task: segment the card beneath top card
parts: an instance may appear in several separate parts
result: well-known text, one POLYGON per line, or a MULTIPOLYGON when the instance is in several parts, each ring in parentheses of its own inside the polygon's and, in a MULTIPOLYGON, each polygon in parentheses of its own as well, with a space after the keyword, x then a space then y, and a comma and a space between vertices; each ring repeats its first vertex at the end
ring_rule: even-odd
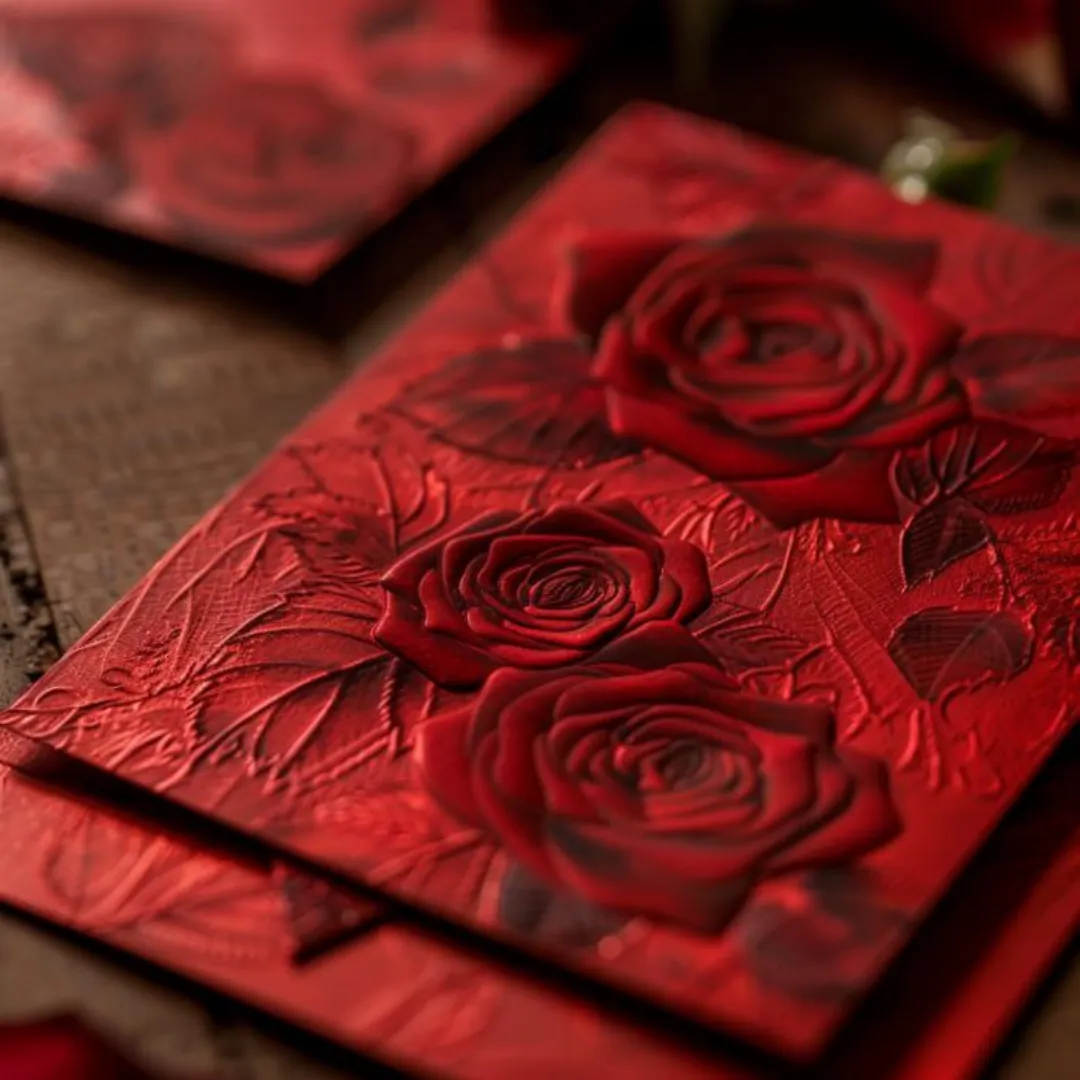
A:
POLYGON ((1080 445, 1080 254, 947 206, 906 207, 869 179, 652 106, 626 110, 500 241, 169 555, 5 716, 5 722, 466 925, 797 1059, 818 1053, 979 846, 1073 720, 1077 704, 1077 450, 1080 445))
POLYGON ((1 0, 0 5, 0 193, 79 213, 143 235, 189 247, 298 281, 314 278, 550 87, 570 60, 575 45, 568 38, 499 35, 487 0, 323 0, 313 5, 287 0, 1 0))

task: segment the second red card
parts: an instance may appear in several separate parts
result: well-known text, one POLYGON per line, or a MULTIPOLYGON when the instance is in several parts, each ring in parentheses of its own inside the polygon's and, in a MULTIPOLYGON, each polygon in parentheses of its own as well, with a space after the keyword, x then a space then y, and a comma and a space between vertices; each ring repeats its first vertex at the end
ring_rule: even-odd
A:
POLYGON ((310 6, 287 0, 125 0, 4 0, 0 5, 0 193, 84 216, 302 282, 312 280, 541 96, 565 70, 577 46, 569 37, 502 34, 488 0, 324 0, 310 6))

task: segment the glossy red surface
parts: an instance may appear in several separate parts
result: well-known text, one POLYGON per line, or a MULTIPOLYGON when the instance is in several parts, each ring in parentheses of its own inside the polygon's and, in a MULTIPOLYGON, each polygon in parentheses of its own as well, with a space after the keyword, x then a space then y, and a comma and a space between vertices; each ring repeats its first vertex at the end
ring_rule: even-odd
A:
POLYGON ((0 1073, 8 1080, 150 1080, 145 1073, 125 1060, 102 1039, 71 1016, 57 1016, 41 1020, 0 1026, 0 1073))
POLYGON ((371 886, 534 954, 792 1058, 821 1053, 1068 730, 1077 708, 1075 579, 1080 255, 946 206, 907 207, 866 178, 650 106, 623 113, 510 231, 178 547, 5 716, 5 722, 352 875, 371 886))
MULTIPOLYGON (((599 1009, 587 984, 574 995, 492 964, 396 923, 370 927, 335 951, 296 963, 310 926, 327 927, 327 893, 313 880, 244 866, 162 835, 157 825, 88 810, 81 800, 28 782, 22 774, 5 776, 7 814, 0 818, 0 839, 9 853, 0 887, 5 901, 137 954, 327 1038, 411 1072, 460 1080, 494 1080, 520 1072, 529 1077, 676 1077, 680 1080, 761 1080, 757 1071, 724 1058, 726 1046, 709 1055, 691 1049, 638 1017, 599 1009)), ((1075 761, 1025 801, 1023 816, 1003 829, 901 965, 829 1057, 825 1074, 840 1080, 921 1080, 938 1076, 959 1080, 975 1076, 1059 948, 1066 943, 1080 916, 1079 845, 1074 796, 1077 769, 1075 761)), ((781 918, 761 926, 761 958, 778 972, 806 972, 791 960, 807 950, 832 954, 831 976, 873 919, 836 920, 809 910, 786 926, 781 918)), ((111 1055, 70 1021, 64 1021, 60 1048, 96 1063, 111 1055)), ((12 1049, 50 1067, 56 1058, 40 1051, 42 1036, 56 1034, 54 1024, 17 1031, 12 1049)))
POLYGON ((314 6, 279 0, 4 0, 0 5, 0 190, 22 199, 75 213, 303 282, 315 277, 548 89, 567 66, 576 46, 568 36, 507 34, 497 28, 487 0, 322 0, 314 6))

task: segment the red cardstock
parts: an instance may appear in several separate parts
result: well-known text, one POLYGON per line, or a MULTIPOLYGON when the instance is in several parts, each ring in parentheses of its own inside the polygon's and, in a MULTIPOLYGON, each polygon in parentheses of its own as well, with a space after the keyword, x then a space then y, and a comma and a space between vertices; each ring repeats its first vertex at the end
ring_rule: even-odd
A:
POLYGON ((7 723, 437 914, 795 1059, 818 1055, 963 868, 1070 725, 1077 709, 1076 454, 1080 441, 1080 254, 948 206, 904 206, 869 178, 646 105, 617 118, 513 228, 171 553, 4 717, 7 723))
POLYGON ((188 247, 303 283, 314 278, 552 86, 576 50, 569 37, 500 34, 487 0, 245 0, 1 0, 0 5, 0 190, 20 199, 80 214, 136 233, 188 247))
MULTIPOLYGON (((695 1049, 652 1027, 598 1007, 583 983, 578 997, 499 967, 400 924, 310 877, 272 864, 260 868, 163 834, 158 827, 90 808, 61 789, 26 780, 27 759, 4 748, 5 760, 21 759, 18 771, 4 775, 5 813, 0 816, 0 842, 8 855, 0 879, 0 899, 154 962, 340 1044, 411 1072, 457 1080, 501 1080, 505 1077, 669 1077, 673 1080, 763 1080, 762 1073, 724 1057, 724 1047, 695 1049), (355 933, 333 952, 318 951, 330 929, 350 926, 355 933)), ((1001 830, 929 929, 918 936, 902 973, 844 1035, 822 1074, 836 1080, 921 1080, 938 1076, 961 1080, 977 1075, 1031 989, 1075 927, 1080 910, 1080 829, 1072 827, 1079 760, 1026 800, 1022 815, 1001 830)), ((813 939, 780 936, 769 944, 775 962, 799 960, 791 945, 813 946, 813 939)))

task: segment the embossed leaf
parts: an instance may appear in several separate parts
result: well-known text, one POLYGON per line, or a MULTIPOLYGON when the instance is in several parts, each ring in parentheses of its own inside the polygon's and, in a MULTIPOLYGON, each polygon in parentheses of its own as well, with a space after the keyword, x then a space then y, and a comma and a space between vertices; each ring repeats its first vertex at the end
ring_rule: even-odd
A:
MULTIPOLYGON (((396 858, 403 854, 439 847, 452 833, 461 833, 462 827, 450 820, 425 792, 414 787, 390 787, 383 789, 355 785, 349 794, 320 804, 314 815, 320 834, 365 838, 371 850, 381 858, 396 858)), ((356 841, 349 840, 352 853, 356 857, 356 841)))
MULTIPOLYGON (((494 1019, 506 1008, 505 980, 492 976, 492 969, 461 950, 435 949, 418 934, 376 935, 367 945, 377 969, 396 972, 380 994, 368 994, 350 1016, 357 1032, 372 1043, 433 1061, 458 1061, 462 1052, 472 1056, 494 1019)), ((487 1046, 496 1040, 484 1039, 487 1046)), ((495 1075, 510 1075, 497 1070, 495 1075)))
POLYGON ((916 448, 898 453, 893 463, 894 482, 901 500, 916 507, 927 507, 959 497, 991 515, 1017 515, 1053 506, 1064 492, 1077 460, 1077 446, 1000 423, 977 423, 946 429, 916 448))
POLYGON ((888 652, 912 688, 925 700, 934 701, 951 692, 972 688, 988 682, 1004 682, 1014 677, 1026 668, 1032 657, 1033 635, 1028 624, 1012 613, 1004 611, 961 610, 945 607, 932 607, 913 614, 901 623, 887 643, 888 652))
POLYGON ((194 697, 200 745, 187 769, 194 770, 198 762, 222 755, 242 761, 250 774, 265 776, 270 787, 311 781, 325 770, 356 768, 389 752, 394 726, 392 712, 397 690, 398 664, 369 641, 370 617, 365 609, 348 610, 316 596, 298 599, 245 628, 215 657, 194 697))
POLYGON ((990 530, 979 513, 961 500, 950 500, 922 508, 906 523, 901 537, 900 558, 905 585, 910 589, 922 582, 931 580, 952 564, 986 547, 991 538, 990 530))
POLYGON ((325 570, 327 584, 344 574, 345 580, 370 579, 372 571, 380 572, 403 547, 444 524, 449 510, 449 483, 426 457, 428 448, 420 443, 414 428, 381 416, 364 417, 354 438, 291 446, 285 451, 301 484, 262 496, 255 508, 294 544, 298 555, 311 571, 325 570))
POLYGON ((394 408, 422 425, 446 444, 500 461, 550 468, 587 469, 636 453, 637 445, 612 435, 606 423, 603 391, 590 375, 592 356, 588 350, 571 341, 529 342, 517 348, 495 349, 458 358, 401 394, 394 408))
POLYGON ((180 842, 109 817, 80 811, 68 828, 51 835, 42 862, 42 879, 55 897, 86 925, 105 932, 138 925, 142 934, 158 937, 197 953, 239 961, 277 955, 282 951, 282 912, 279 892, 265 875, 250 872, 233 863, 195 852, 180 842))
POLYGON ((300 490, 271 495, 260 501, 258 510, 275 524, 278 533, 291 543, 303 568, 304 578, 329 588, 340 587, 377 589, 379 576, 395 557, 392 522, 368 504, 327 492, 300 490))
POLYGON ((586 947, 594 945, 603 938, 618 931, 626 922, 624 917, 599 907, 569 893, 557 892, 515 862, 506 872, 502 880, 499 901, 499 915, 501 924, 513 932, 527 938, 572 947, 586 947))
POLYGON ((732 621, 701 634, 701 639, 720 661, 725 670, 733 674, 782 666, 807 650, 807 643, 796 634, 755 618, 732 621))
POLYGON ((1074 516, 1066 515, 1054 521, 1023 525, 998 538, 1005 562, 1037 600, 1037 623, 1049 626, 1059 619, 1080 619, 1080 537, 1074 516))
POLYGON ((1080 339, 1033 334, 1003 334, 987 336, 967 343, 953 360, 953 369, 962 381, 976 417, 1015 423, 1055 438, 1080 439, 1080 339))

